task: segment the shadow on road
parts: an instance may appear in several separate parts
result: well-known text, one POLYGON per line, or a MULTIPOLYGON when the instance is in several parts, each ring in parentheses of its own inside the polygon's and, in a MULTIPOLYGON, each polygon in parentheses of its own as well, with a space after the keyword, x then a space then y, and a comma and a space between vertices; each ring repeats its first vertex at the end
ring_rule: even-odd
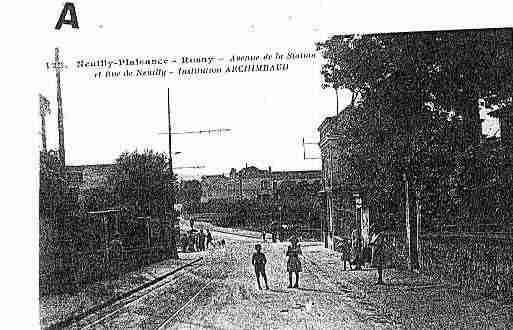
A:
POLYGON ((457 289, 460 287, 457 285, 440 284, 425 282, 419 282, 415 283, 386 283, 381 286, 385 287, 396 288, 418 289, 435 289, 439 288, 452 289, 457 289))
POLYGON ((280 289, 270 289, 269 291, 277 293, 290 293, 289 291, 280 289))
POLYGON ((228 328, 224 328, 216 326, 206 324, 202 324, 197 322, 185 321, 179 321, 178 323, 182 325, 187 325, 199 328, 199 329, 203 329, 222 330, 228 330, 228 328))

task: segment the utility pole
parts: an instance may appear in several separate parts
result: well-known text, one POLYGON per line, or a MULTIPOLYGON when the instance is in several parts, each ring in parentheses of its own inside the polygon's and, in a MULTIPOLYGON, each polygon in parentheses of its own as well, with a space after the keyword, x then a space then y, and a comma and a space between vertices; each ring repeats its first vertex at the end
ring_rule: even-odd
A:
POLYGON ((59 150, 59 157, 60 163, 61 173, 64 173, 65 167, 65 157, 64 134, 63 117, 62 100, 61 89, 60 72, 63 67, 61 62, 59 60, 59 49, 55 47, 55 64, 54 62, 56 72, 57 94, 58 120, 58 128, 59 150))
MULTIPOLYGON (((169 217, 170 217, 171 236, 170 241, 170 254, 171 258, 176 259, 178 258, 175 237, 175 232, 176 216, 174 208, 175 202, 174 176, 172 162, 172 129, 171 120, 170 97, 170 91, 168 87, 167 91, 168 119, 168 132, 169 154, 169 167, 171 179, 171 189, 170 204, 171 208, 169 217)), ((162 234, 164 246, 168 247, 167 244, 167 238, 164 230, 161 230, 162 234)), ((166 226, 162 226, 163 229, 166 226)))
POLYGON ((420 239, 421 223, 422 219, 421 218, 422 207, 421 198, 421 187, 417 187, 416 192, 416 245, 417 243, 416 250, 416 258, 417 266, 420 270, 422 262, 421 245, 420 239))
POLYGON ((408 251, 408 258, 407 262, 409 271, 410 270, 411 272, 413 268, 412 257, 411 234, 410 214, 409 195, 409 186, 407 177, 406 173, 403 173, 403 179, 405 186, 405 210, 406 232, 406 243, 408 251))
MULTIPOLYGON (((220 133, 232 130, 224 128, 222 129, 210 129, 194 131, 174 132, 172 130, 171 118, 170 95, 170 90, 168 87, 167 91, 168 128, 168 132, 156 134, 168 134, 169 162, 169 166, 171 178, 172 186, 172 192, 170 197, 169 202, 171 209, 167 214, 170 218, 170 224, 172 229, 171 233, 170 246, 170 251, 171 258, 178 258, 175 236, 176 213, 175 212, 174 207, 176 199, 174 188, 174 179, 172 156, 173 155, 172 148, 172 134, 189 134, 220 133)), ((205 166, 185 166, 181 167, 177 167, 174 169, 183 168, 202 168, 205 166)), ((163 235, 163 242, 167 248, 167 239, 163 235)))
POLYGON ((335 89, 336 97, 336 114, 338 117, 339 113, 339 102, 338 91, 338 87, 333 88, 335 89))

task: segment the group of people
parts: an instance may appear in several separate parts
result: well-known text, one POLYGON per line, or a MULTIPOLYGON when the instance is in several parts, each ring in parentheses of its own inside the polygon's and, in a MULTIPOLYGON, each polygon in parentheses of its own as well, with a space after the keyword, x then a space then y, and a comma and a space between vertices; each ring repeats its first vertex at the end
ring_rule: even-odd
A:
POLYGON ((366 249, 363 248, 361 238, 358 229, 354 229, 351 234, 351 244, 349 266, 355 266, 355 270, 361 270, 362 264, 366 261, 370 261, 370 265, 377 267, 378 275, 378 280, 376 284, 384 284, 383 279, 383 268, 385 261, 385 255, 388 253, 386 244, 384 231, 379 229, 379 227, 375 227, 371 227, 372 236, 366 249))
MULTIPOLYGON (((286 265, 286 269, 288 273, 289 283, 288 288, 299 288, 299 274, 302 270, 302 266, 300 258, 302 255, 302 251, 300 246, 297 237, 293 236, 290 240, 290 244, 287 249, 286 253, 287 261, 286 265), (295 274, 295 282, 293 286, 293 274, 295 274)), ((262 287, 260 281, 260 277, 262 277, 264 281, 266 289, 269 289, 265 268, 267 261, 265 254, 261 252, 262 247, 261 244, 255 244, 255 252, 252 257, 252 264, 254 267, 258 287, 261 291, 262 287)))
POLYGON ((203 251, 207 249, 211 245, 213 240, 212 235, 209 229, 206 229, 206 233, 202 228, 198 231, 191 229, 186 235, 182 236, 181 241, 182 247, 182 251, 185 252, 189 251, 190 252, 203 251))

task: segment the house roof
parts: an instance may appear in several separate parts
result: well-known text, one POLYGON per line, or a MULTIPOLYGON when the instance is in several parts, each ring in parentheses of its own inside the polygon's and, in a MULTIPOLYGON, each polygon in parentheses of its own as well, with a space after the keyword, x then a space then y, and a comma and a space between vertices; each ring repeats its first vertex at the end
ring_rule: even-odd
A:
POLYGON ((277 179, 304 179, 321 178, 321 171, 319 170, 305 170, 301 171, 280 171, 272 172, 272 178, 276 180, 277 179))
POLYGON ((240 170, 238 173, 239 177, 250 178, 255 178, 264 176, 268 175, 269 172, 265 170, 261 170, 254 166, 250 166, 240 170))
POLYGON ((215 175, 205 175, 201 177, 201 180, 210 180, 208 181, 218 180, 229 179, 223 174, 217 174, 215 175))

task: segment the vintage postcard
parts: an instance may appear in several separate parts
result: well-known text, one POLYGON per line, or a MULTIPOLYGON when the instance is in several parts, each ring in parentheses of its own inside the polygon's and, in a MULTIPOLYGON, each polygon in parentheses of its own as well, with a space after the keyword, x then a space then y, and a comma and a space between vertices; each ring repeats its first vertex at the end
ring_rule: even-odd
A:
POLYGON ((36 122, 38 169, 37 213, 39 326, 44 329, 496 329, 513 328, 513 26, 500 19, 508 7, 484 2, 477 7, 437 1, 417 5, 373 2, 353 4, 324 1, 241 1, 133 2, 117 1, 51 1, 40 14, 49 23, 36 48, 39 68, 31 113, 36 122))

